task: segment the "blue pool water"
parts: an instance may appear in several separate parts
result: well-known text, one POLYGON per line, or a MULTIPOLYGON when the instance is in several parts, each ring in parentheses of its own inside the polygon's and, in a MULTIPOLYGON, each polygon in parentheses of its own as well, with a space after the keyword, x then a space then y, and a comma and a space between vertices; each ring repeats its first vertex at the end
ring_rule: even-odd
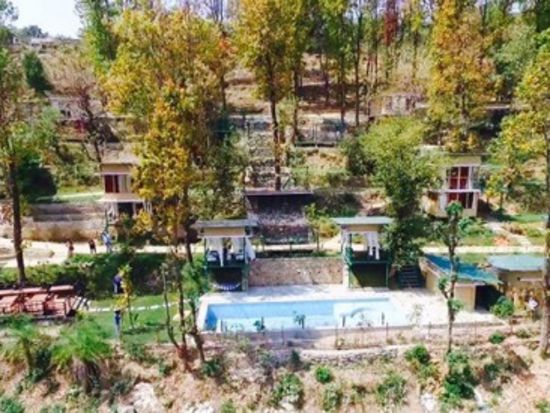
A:
POLYGON ((304 320, 305 328, 340 327, 353 327, 366 326, 381 327, 386 323, 393 327, 407 324, 405 315, 395 307, 388 298, 372 298, 370 299, 298 301, 288 302, 239 303, 221 304, 209 304, 206 312, 205 329, 210 330, 249 331, 257 331, 256 325, 262 321, 267 331, 284 329, 301 328, 300 319, 304 320))

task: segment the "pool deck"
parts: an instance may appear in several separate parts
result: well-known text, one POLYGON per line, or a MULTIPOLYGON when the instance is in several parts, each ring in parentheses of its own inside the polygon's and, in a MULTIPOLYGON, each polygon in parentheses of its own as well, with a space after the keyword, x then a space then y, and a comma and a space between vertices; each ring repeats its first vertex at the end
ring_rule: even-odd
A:
MULTIPOLYGON (((349 300, 381 298, 387 298, 398 309, 403 311, 411 325, 442 325, 447 324, 447 310, 445 300, 441 295, 432 293, 425 289, 391 290, 383 288, 349 289, 340 284, 331 285, 303 285, 250 288, 247 292, 210 293, 202 297, 198 318, 200 326, 204 326, 206 317, 207 308, 209 304, 251 303, 270 302, 287 302, 325 300, 349 300), (421 315, 415 318, 415 313, 419 313, 421 315)), ((487 311, 462 311, 457 315, 456 324, 485 323, 500 323, 502 322, 487 311)))

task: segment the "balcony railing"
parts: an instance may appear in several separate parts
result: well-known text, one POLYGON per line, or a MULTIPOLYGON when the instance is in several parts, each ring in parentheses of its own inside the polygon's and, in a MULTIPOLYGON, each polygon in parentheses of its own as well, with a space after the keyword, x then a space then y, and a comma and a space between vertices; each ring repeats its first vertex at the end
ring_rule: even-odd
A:
POLYGON ((390 262, 390 254, 384 250, 380 250, 379 253, 378 260, 375 253, 369 255, 369 251, 355 251, 351 248, 347 248, 344 254, 345 260, 349 265, 368 264, 377 263, 382 264, 390 262))

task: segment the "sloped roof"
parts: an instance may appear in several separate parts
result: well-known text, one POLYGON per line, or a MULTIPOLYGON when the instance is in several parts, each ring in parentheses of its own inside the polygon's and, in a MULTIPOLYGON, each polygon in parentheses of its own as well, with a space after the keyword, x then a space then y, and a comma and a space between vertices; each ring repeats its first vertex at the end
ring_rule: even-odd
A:
MULTIPOLYGON (((474 264, 460 263, 458 270, 458 280, 464 282, 474 282, 494 285, 501 284, 501 282, 496 275, 488 271, 483 270, 474 264)), ((447 275, 449 274, 451 267, 450 261, 448 257, 433 255, 426 255, 426 258, 432 266, 436 267, 441 272, 447 275)))
POLYGON ((487 259, 490 265, 497 270, 513 272, 531 272, 542 271, 544 264, 544 257, 540 256, 520 254, 515 255, 499 255, 491 256, 487 259))
POLYGON ((356 216, 354 217, 338 217, 332 218, 333 222, 340 226, 366 225, 385 225, 389 224, 394 221, 392 218, 385 216, 356 216))

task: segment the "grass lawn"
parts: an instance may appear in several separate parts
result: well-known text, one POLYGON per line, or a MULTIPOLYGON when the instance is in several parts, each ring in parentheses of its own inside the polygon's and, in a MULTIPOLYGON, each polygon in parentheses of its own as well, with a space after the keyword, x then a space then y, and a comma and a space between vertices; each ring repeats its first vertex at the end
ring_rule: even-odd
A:
MULTIPOLYGON (((134 311, 133 314, 137 316, 135 320, 135 329, 131 331, 128 317, 123 318, 123 339, 129 341, 142 344, 149 343, 164 343, 168 342, 168 337, 166 333, 165 326, 166 313, 164 306, 164 300, 162 295, 147 295, 143 296, 135 297, 132 303, 132 308, 158 306, 158 308, 134 311)), ((115 339, 114 315, 113 311, 117 301, 116 297, 91 302, 91 309, 109 309, 109 311, 91 312, 87 315, 97 321, 105 330, 111 339, 115 339)), ((170 308, 171 319, 177 314, 176 293, 169 296, 170 303, 174 303, 170 308)))

